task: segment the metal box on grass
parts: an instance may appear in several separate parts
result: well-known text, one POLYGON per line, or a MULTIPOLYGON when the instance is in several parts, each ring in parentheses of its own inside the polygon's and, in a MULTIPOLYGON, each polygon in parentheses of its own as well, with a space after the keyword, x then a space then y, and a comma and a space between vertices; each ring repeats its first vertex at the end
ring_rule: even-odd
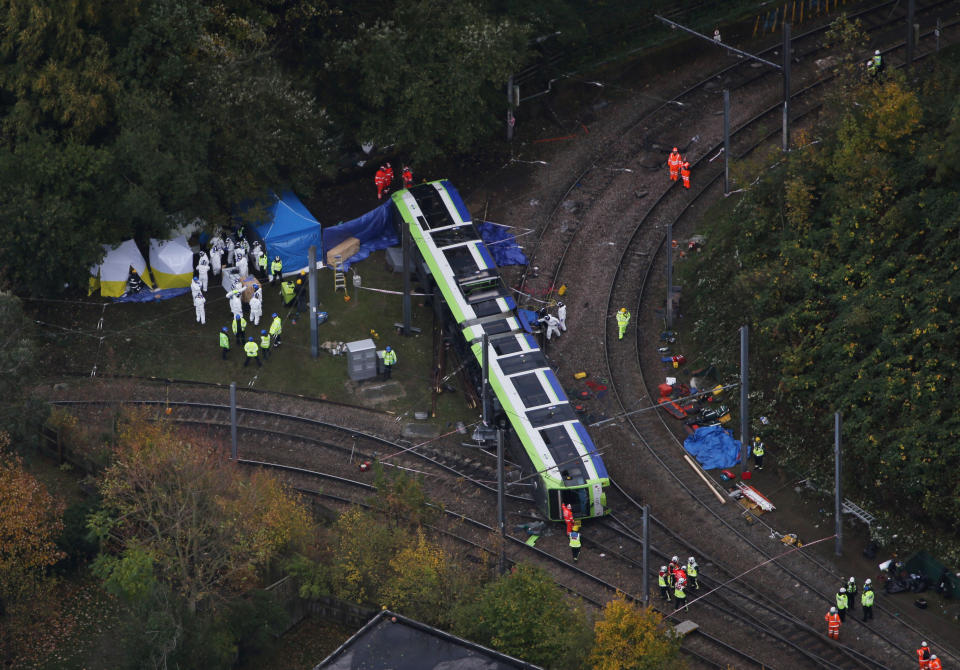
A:
POLYGON ((360 381, 377 377, 377 357, 376 346, 373 340, 371 338, 346 343, 348 372, 350 379, 354 381, 360 381))

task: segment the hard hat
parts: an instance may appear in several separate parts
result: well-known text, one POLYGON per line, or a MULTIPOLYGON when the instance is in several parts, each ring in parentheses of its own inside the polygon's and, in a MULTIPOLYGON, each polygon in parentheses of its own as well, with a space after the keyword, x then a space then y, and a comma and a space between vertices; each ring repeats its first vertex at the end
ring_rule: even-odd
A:
POLYGON ((391 166, 391 165, 388 161, 386 164, 385 162, 385 167, 390 168, 391 166))
POLYGON ((921 647, 925 647, 929 645, 928 644, 926 641, 922 641, 924 642, 921 642, 921 647))
POLYGON ((932 660, 934 660, 938 658, 936 654, 932 654, 930 658, 932 660))
POLYGON ((297 278, 296 283, 298 286, 301 285, 302 285, 302 279, 297 278))
POLYGON ((661 566, 660 571, 665 571, 667 570, 667 566, 666 565, 662 565, 664 566, 661 566))
POLYGON ((754 440, 755 442, 759 442, 760 441, 760 437, 759 436, 755 436, 754 440))
POLYGON ((266 335, 267 333, 267 331, 265 330, 261 330, 261 335, 266 335))
POLYGON ((865 581, 865 585, 869 585, 872 584, 872 580, 869 578, 868 577, 865 581))
POLYGON ((626 308, 625 307, 621 307, 620 310, 620 312, 626 312, 626 308))
POLYGON ((277 255, 275 256, 275 260, 279 261, 281 256, 277 255))
POLYGON ((259 290, 259 285, 255 284, 253 286, 254 291, 255 290, 259 290))
POLYGON ((391 348, 388 344, 388 346, 386 346, 385 350, 388 352, 392 351, 391 350, 391 348))
POLYGON ((222 332, 226 333, 228 329, 226 328, 228 327, 223 327, 222 330, 222 332))
POLYGON ((248 342, 254 342, 254 338, 251 336, 252 337, 248 337, 248 342))
POLYGON ((673 152, 678 152, 678 148, 677 147, 673 147, 673 152))
POLYGON ((278 316, 278 314, 277 313, 273 313, 272 316, 272 318, 277 318, 278 316))
POLYGON ((561 301, 558 301, 557 306, 559 307, 563 307, 564 305, 565 304, 561 301))
POLYGON ((880 55, 880 51, 879 50, 875 50, 875 55, 880 55))
POLYGON ((688 560, 688 564, 692 564, 696 562, 695 561, 694 557, 689 557, 688 560))
POLYGON ((840 593, 846 593, 846 588, 842 587, 840 589, 840 593))
POLYGON ((831 607, 830 609, 830 613, 836 613, 837 611, 836 607, 831 607))
POLYGON ((678 563, 679 561, 679 560, 678 556, 673 556, 671 560, 674 563, 678 563))
POLYGON ((854 577, 850 577, 848 581, 851 582, 855 582, 855 578, 854 577))

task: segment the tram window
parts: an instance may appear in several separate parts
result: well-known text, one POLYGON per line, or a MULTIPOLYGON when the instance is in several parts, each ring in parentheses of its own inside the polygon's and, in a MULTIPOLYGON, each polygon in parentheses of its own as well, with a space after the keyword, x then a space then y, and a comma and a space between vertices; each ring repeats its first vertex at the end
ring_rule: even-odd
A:
POLYGON ((480 269, 475 259, 467 247, 454 247, 456 248, 444 250, 443 253, 447 260, 454 274, 458 277, 465 277, 469 275, 477 273, 480 269))
POLYGON ((515 374, 522 371, 529 371, 547 367, 547 362, 545 356, 539 351, 532 351, 520 355, 498 358, 498 363, 504 374, 509 375, 515 374))
POLYGON ((491 342, 495 352, 499 356, 504 356, 510 354, 516 353, 522 350, 522 346, 518 341, 515 335, 509 337, 499 338, 491 342))
POLYGON ((472 225, 465 225, 449 229, 441 230, 432 234, 431 236, 436 246, 440 248, 475 240, 479 237, 472 225))
POLYGON ((548 397, 542 386, 540 379, 535 373, 531 373, 511 378, 511 380, 525 406, 537 406, 545 404, 549 401, 548 397))

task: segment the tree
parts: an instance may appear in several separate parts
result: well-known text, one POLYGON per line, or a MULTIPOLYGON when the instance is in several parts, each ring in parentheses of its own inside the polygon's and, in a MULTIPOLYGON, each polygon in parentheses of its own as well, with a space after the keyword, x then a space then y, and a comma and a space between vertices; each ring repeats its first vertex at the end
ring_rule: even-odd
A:
POLYGON ((24 469, 21 459, 10 451, 10 443, 8 434, 0 433, 0 616, 4 615, 4 603, 14 604, 32 595, 42 582, 45 569, 53 565, 64 556, 57 546, 56 540, 63 527, 62 517, 64 505, 51 496, 44 485, 24 469))
POLYGON ((257 569, 262 569, 280 552, 304 543, 312 530, 310 516, 298 499, 286 491, 270 473, 258 472, 248 477, 224 456, 223 450, 176 431, 168 424, 148 422, 143 415, 128 414, 123 424, 114 462, 103 474, 98 485, 106 508, 112 511, 112 521, 96 526, 109 532, 119 555, 102 558, 101 575, 120 584, 141 584, 154 577, 181 598, 190 612, 195 612, 199 603, 209 599, 213 604, 254 584, 257 569))
POLYGON ((397 3, 388 17, 360 24, 355 35, 338 40, 332 61, 334 84, 354 94, 337 102, 337 121, 352 130, 356 141, 370 140, 381 146, 396 145, 419 161, 447 152, 461 152, 473 148, 474 144, 502 122, 505 81, 525 57, 527 28, 507 17, 492 17, 473 1, 445 3, 440 0, 425 0, 414 3, 397 3))
POLYGON ((519 564, 508 574, 487 585, 476 600, 460 603, 454 613, 454 631, 473 641, 548 668, 579 668, 589 646, 590 632, 582 609, 570 601, 544 570, 527 564, 519 564))
POLYGON ((449 622, 447 615, 454 597, 454 581, 455 567, 441 547, 428 541, 422 529, 418 527, 415 541, 400 550, 390 562, 392 577, 384 586, 380 598, 381 603, 388 608, 423 622, 442 625, 449 622))
POLYGON ((654 670, 679 668, 679 657, 681 641, 664 622, 662 616, 650 607, 644 609, 627 600, 623 593, 618 593, 616 598, 608 602, 604 609, 603 616, 594 626, 595 637, 589 660, 589 667, 599 670, 654 670))
POLYGON ((24 316, 21 300, 10 294, 0 290, 0 430, 9 433, 12 444, 21 444, 27 441, 29 436, 34 435, 48 412, 47 405, 39 400, 30 390, 37 370, 37 349, 34 324, 24 316))
POLYGON ((406 533, 381 522, 372 514, 361 509, 354 508, 341 515, 334 526, 332 542, 333 552, 333 573, 331 579, 333 593, 336 597, 358 603, 378 603, 383 588, 391 579, 390 562, 407 540, 406 533))

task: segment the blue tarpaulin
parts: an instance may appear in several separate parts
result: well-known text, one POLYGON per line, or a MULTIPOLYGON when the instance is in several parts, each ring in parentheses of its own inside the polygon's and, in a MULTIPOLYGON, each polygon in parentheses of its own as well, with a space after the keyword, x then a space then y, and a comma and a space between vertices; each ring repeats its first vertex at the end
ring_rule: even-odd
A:
POLYGON ((360 240, 360 251, 349 259, 344 259, 344 270, 348 269, 351 263, 358 262, 366 258, 375 251, 399 244, 400 241, 393 226, 393 217, 395 209, 391 199, 373 210, 355 219, 324 229, 324 259, 326 259, 326 252, 352 236, 360 240))
POLYGON ((684 441, 684 447, 701 465, 705 470, 734 467, 740 461, 740 453, 741 443, 733 438, 732 432, 719 425, 700 427, 684 441))
POLYGON ((475 225, 489 251, 492 255, 497 266, 520 265, 527 265, 527 259, 517 244, 515 236, 504 226, 488 222, 482 222, 475 225))
POLYGON ((538 320, 538 316, 535 311, 519 308, 516 313, 520 323, 528 333, 533 333, 532 329, 538 320))
POLYGON ((319 252, 323 247, 323 237, 321 225, 313 216, 294 193, 290 191, 284 191, 279 195, 271 193, 274 200, 273 204, 267 208, 264 220, 251 224, 260 238, 264 241, 269 261, 275 256, 280 256, 285 274, 298 271, 308 266, 308 255, 309 247, 315 245, 319 252))
POLYGON ((176 288, 156 290, 147 290, 131 293, 127 293, 115 299, 116 302, 147 302, 164 300, 190 293, 190 287, 185 288, 176 288))

